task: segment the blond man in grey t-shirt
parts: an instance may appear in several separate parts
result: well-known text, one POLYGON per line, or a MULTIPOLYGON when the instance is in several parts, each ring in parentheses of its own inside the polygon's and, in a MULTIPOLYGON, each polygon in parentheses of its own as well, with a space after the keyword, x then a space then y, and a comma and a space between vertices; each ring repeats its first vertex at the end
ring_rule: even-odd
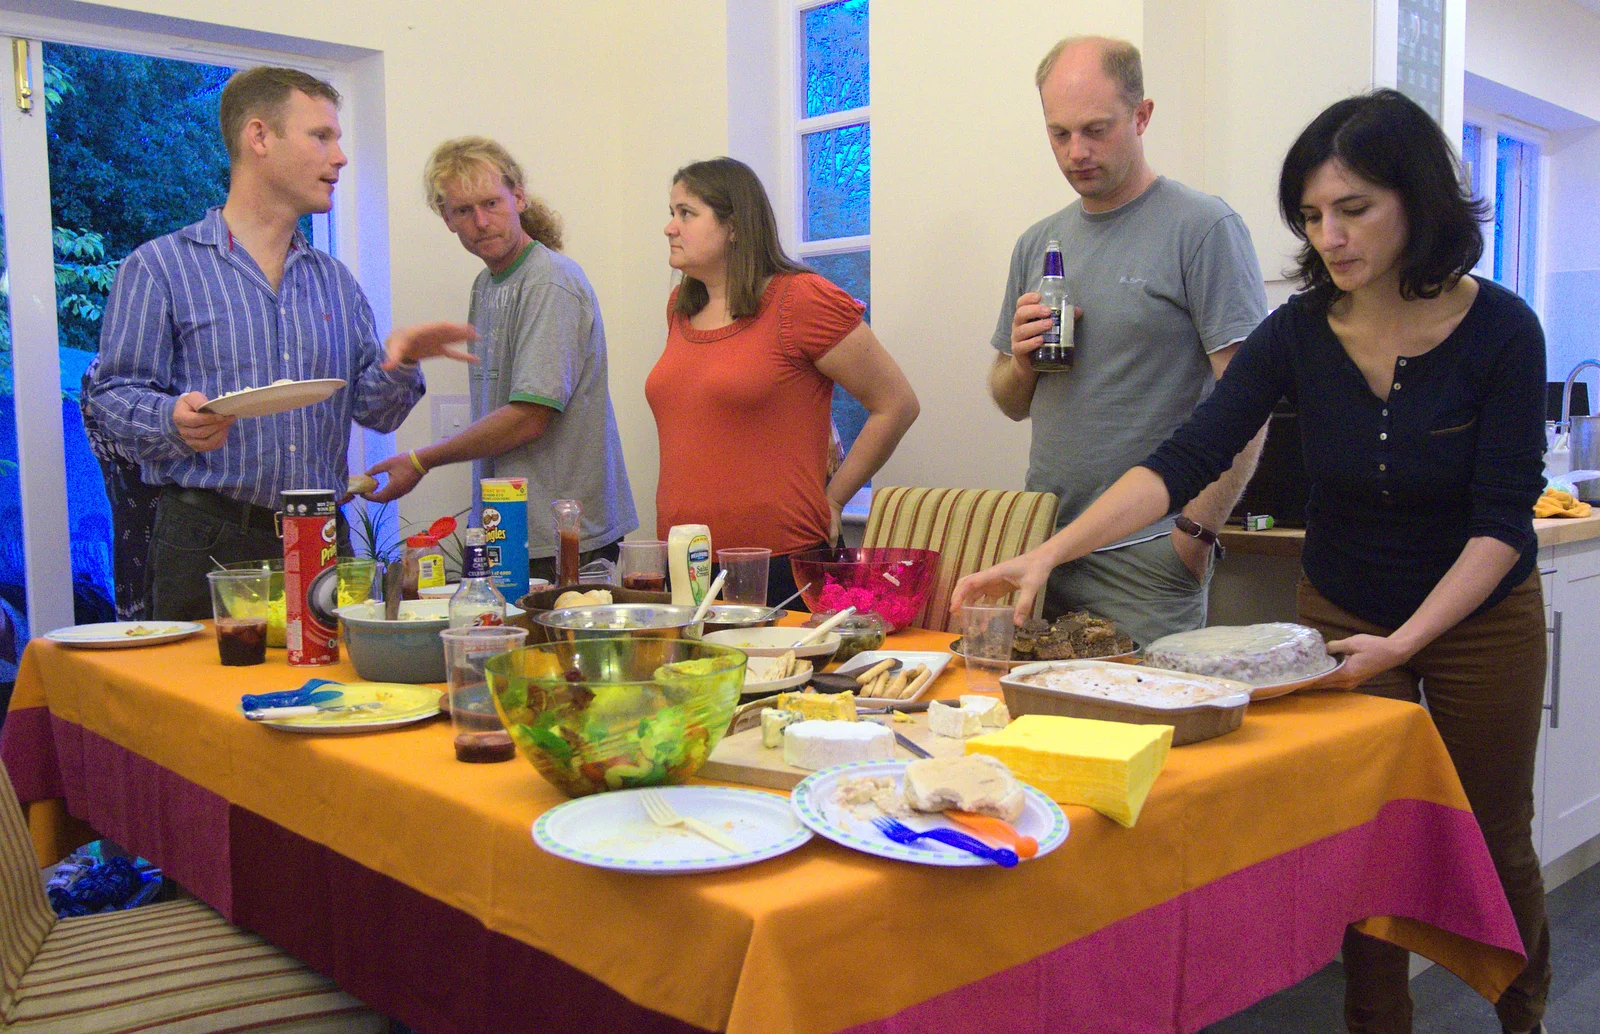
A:
MULTIPOLYGON (((991 394, 1007 417, 1033 421, 1027 488, 1058 494, 1060 525, 1068 523, 1125 471, 1143 460, 1186 419, 1223 370, 1238 345, 1266 314, 1263 281, 1248 231, 1240 217, 1222 201, 1155 174, 1144 157, 1142 139, 1155 105, 1144 96, 1139 51, 1125 41, 1087 37, 1062 40, 1043 58, 1036 76, 1049 139, 1059 167, 1080 199, 1025 231, 1014 248, 1004 300, 992 342, 998 352, 988 378, 991 394), (1039 373, 1029 361, 1051 319, 1035 292, 1048 239, 1060 240, 1070 298, 1079 309, 1074 368, 1067 372, 1039 373)), ((1233 468, 1173 519, 1165 519, 1110 547, 1054 571, 1046 595, 1046 616, 1083 608, 1113 619, 1141 643, 1203 624, 1214 539, 1254 470, 1262 440, 1260 436, 1238 456, 1233 468)))
POLYGON ((488 476, 528 478, 529 563, 534 575, 552 580, 556 535, 550 505, 553 499, 574 498, 582 504, 581 561, 617 557, 616 543, 638 525, 608 386, 608 360, 604 330, 596 295, 579 265, 561 253, 560 224, 552 211, 526 193, 522 169, 500 144, 482 137, 462 137, 439 145, 423 173, 429 202, 466 249, 485 263, 472 287, 469 320, 480 335, 472 350, 477 362, 469 368, 472 424, 450 438, 380 463, 368 473, 387 473, 387 485, 367 497, 379 502, 405 495, 436 465, 474 461, 474 501, 479 497, 478 479, 488 476))

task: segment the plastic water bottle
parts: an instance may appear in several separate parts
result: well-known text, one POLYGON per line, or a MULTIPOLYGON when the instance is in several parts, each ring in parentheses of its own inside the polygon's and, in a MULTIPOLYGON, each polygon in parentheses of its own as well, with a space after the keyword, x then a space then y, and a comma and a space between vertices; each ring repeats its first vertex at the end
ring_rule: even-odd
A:
POLYGON ((1042 305, 1051 309, 1052 327, 1044 332, 1042 345, 1032 352, 1029 357, 1032 367, 1038 372, 1060 372, 1073 369, 1075 354, 1074 332, 1075 326, 1075 311, 1067 290, 1059 241, 1051 240, 1047 243, 1043 273, 1038 288, 1042 305))
POLYGON ((450 600, 448 614, 450 628, 500 625, 505 624, 506 600, 492 582, 493 572, 487 557, 485 530, 480 527, 467 528, 463 556, 463 576, 459 587, 450 600))

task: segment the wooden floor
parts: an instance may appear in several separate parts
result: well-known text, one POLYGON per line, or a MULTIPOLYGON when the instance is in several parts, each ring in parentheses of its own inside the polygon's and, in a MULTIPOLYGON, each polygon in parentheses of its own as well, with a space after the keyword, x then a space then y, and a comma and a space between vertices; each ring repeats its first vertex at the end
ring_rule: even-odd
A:
MULTIPOLYGON (((1547 1034, 1600 1034, 1600 868, 1597 864, 1562 885, 1547 896, 1551 926, 1553 981, 1546 1019, 1547 1034)), ((1202 1034, 1342 1034, 1343 967, 1334 962, 1304 981, 1220 1023, 1206 1027, 1202 1034)), ((1501 1028, 1490 1004, 1442 967, 1432 966, 1412 980, 1415 1034, 1500 1034, 1501 1028)))

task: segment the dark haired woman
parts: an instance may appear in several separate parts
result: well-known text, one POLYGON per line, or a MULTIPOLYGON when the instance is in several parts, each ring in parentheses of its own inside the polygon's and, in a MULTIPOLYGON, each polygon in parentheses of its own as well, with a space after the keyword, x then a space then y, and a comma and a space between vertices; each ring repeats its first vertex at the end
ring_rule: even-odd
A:
MULTIPOLYGON (((1298 608, 1301 620, 1319 629, 1346 664, 1328 686, 1417 701, 1424 693, 1487 841, 1524 941, 1529 964, 1495 1006, 1506 1031, 1539 1030, 1551 973, 1543 888, 1531 837, 1533 767, 1543 694, 1546 642, 1531 509, 1542 488, 1545 345, 1536 315, 1513 293, 1467 275, 1481 254, 1480 205, 1462 191, 1457 164, 1442 133, 1423 110, 1394 90, 1383 90, 1333 104, 1306 128, 1287 155, 1279 188, 1281 213, 1303 243, 1298 278, 1306 290, 1272 313, 1243 345, 1209 400, 1144 465, 1131 469, 1080 517, 1037 550, 958 582, 954 603, 1020 589, 1017 612, 1026 615, 1051 569, 1179 508, 1226 469, 1284 394, 1296 402, 1311 488, 1298 608)), ((1344 942, 1347 1023, 1352 1031, 1410 1031, 1407 952, 1349 929, 1344 942)))
POLYGON ((732 158, 717 158, 678 169, 670 192, 669 264, 684 275, 669 302, 667 347, 646 380, 646 395, 656 419, 661 450, 656 512, 659 538, 674 524, 707 523, 715 547, 766 547, 773 552, 767 595, 774 602, 794 593, 787 555, 838 541, 841 508, 883 464, 920 410, 904 374, 862 319, 863 307, 842 290, 785 256, 769 199, 754 171, 732 158), (837 472, 828 479, 833 384, 841 385, 866 408, 870 416, 837 472))

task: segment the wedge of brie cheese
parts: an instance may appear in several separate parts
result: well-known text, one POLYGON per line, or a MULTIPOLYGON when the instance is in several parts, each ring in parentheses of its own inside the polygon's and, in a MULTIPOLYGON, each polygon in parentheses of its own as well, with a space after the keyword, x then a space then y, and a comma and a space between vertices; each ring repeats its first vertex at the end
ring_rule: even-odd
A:
POLYGON ((1012 720, 1006 704, 999 698, 975 694, 964 694, 958 699, 963 710, 975 710, 979 716, 981 726, 985 728, 1003 728, 1012 720))
POLYGON ((934 812, 952 808, 993 816, 1011 822, 1021 815, 1025 804, 1025 795, 1017 780, 1004 764, 989 756, 968 754, 963 756, 924 759, 911 762, 905 768, 902 785, 907 803, 917 811, 934 812))
POLYGON ((895 744, 893 732, 886 727, 870 722, 815 720, 806 720, 788 726, 783 733, 784 762, 792 767, 811 770, 817 770, 851 762, 893 759, 895 744))
POLYGON ((952 738, 964 738, 980 734, 982 730, 980 714, 977 710, 964 707, 951 707, 936 700, 929 704, 927 713, 929 729, 934 735, 952 738))

